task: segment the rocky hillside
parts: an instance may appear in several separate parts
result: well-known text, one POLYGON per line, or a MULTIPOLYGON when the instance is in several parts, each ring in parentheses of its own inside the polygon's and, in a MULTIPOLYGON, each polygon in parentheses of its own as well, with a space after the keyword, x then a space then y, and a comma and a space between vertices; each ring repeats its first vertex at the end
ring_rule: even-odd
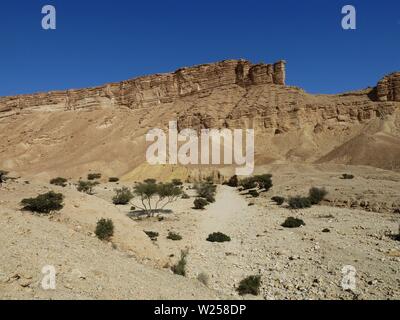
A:
POLYGON ((148 167, 145 158, 146 145, 144 137, 148 130, 154 128, 166 129, 169 121, 177 120, 178 128, 255 128, 256 166, 276 162, 328 162, 359 165, 368 165, 393 170, 400 170, 400 73, 391 74, 380 81, 375 88, 338 95, 311 95, 298 88, 285 85, 286 72, 284 60, 273 64, 253 64, 244 60, 230 60, 217 63, 180 69, 173 73, 154 75, 88 89, 62 91, 0 98, 0 168, 19 174, 47 179, 56 175, 78 178, 91 170, 100 171, 107 176, 124 176, 133 180, 148 167))

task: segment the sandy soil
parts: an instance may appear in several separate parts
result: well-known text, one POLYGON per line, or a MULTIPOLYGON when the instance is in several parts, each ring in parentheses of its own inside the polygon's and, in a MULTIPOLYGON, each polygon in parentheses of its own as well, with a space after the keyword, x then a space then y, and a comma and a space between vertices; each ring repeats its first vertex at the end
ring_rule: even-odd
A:
POLYGON ((115 189, 125 184, 108 183, 97 186, 94 195, 85 195, 77 192, 72 185, 60 189, 32 181, 28 185, 22 180, 10 181, 0 189, 0 221, 1 235, 0 298, 30 298, 57 299, 61 298, 150 299, 189 299, 242 298, 235 292, 240 280, 250 275, 262 275, 261 294, 257 297, 245 295, 244 299, 400 299, 400 243, 391 236, 398 232, 400 215, 389 210, 377 212, 348 207, 336 207, 335 201, 303 210, 291 210, 283 206, 278 206, 270 200, 271 196, 304 194, 312 185, 325 186, 329 192, 329 197, 339 198, 343 189, 349 199, 362 192, 367 185, 374 193, 364 193, 364 201, 371 201, 376 198, 391 204, 399 197, 399 174, 362 167, 326 167, 309 165, 302 168, 276 167, 273 175, 274 188, 255 199, 227 186, 218 185, 216 201, 204 210, 192 209, 195 192, 187 183, 185 188, 191 199, 180 199, 168 207, 173 211, 153 218, 136 218, 131 215, 130 206, 114 206, 111 201, 115 189), (65 208, 51 218, 34 216, 19 210, 18 203, 22 198, 43 192, 50 189, 66 194, 65 208), (101 217, 112 218, 116 226, 116 235, 110 245, 99 241, 93 234, 96 222, 101 217), (45 291, 40 288, 41 267, 53 263, 59 273, 57 291, 45 291), (342 268, 348 265, 355 268, 356 289, 352 291, 344 290, 341 284, 343 279, 342 268), (179 260, 181 250, 188 250, 186 277, 173 275, 169 268, 179 260), (296 229, 284 229, 281 225, 288 216, 301 217, 307 225, 296 229), (229 235, 232 241, 223 243, 213 243, 206 241, 208 234, 219 231, 229 235), (177 242, 166 238, 170 231, 179 233, 183 239, 177 242), (343 180, 337 177, 344 172, 355 173, 354 180, 343 180), (143 231, 154 231, 160 233, 156 241, 151 241, 143 231), (197 280, 198 274, 206 274, 209 279, 206 287, 197 280), (366 183, 368 176, 375 184, 366 183), (295 175, 292 169, 300 173, 295 175))

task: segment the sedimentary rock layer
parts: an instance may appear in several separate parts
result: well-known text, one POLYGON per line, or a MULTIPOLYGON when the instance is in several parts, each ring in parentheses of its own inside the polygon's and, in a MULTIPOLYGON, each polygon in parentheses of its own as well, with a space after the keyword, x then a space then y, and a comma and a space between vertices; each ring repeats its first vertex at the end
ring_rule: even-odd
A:
POLYGON ((259 64, 253 65, 245 60, 227 60, 218 63, 201 65, 177 70, 173 73, 151 75, 134 79, 92 88, 76 90, 60 91, 0 98, 0 114, 14 113, 25 108, 42 107, 64 108, 68 110, 92 106, 113 105, 126 106, 132 109, 144 108, 172 102, 178 98, 187 95, 216 88, 223 86, 237 84, 241 86, 247 86, 265 84, 285 85, 285 61, 280 61, 274 64, 259 64))
POLYGON ((387 76, 386 76, 380 81, 379 82, 377 86, 377 96, 380 102, 381 101, 400 101, 400 72, 396 73, 393 73, 387 76))

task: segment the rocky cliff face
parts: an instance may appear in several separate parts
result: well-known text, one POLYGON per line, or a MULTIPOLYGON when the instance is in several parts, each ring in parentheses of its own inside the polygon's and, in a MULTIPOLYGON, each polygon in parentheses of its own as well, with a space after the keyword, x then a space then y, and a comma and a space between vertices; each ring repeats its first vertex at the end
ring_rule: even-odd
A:
POLYGON ((255 158, 258 165, 278 161, 307 162, 329 162, 370 165, 383 168, 400 169, 400 111, 398 74, 393 74, 380 81, 376 88, 338 95, 311 95, 298 88, 285 85, 285 62, 281 61, 274 64, 253 64, 244 60, 229 60, 221 62, 180 69, 173 73, 148 76, 94 88, 0 98, 0 169, 48 178, 60 175, 71 177, 81 177, 91 170, 96 170, 110 176, 128 176, 134 180, 136 173, 145 174, 155 170, 144 166, 146 149, 144 137, 148 130, 155 128, 167 129, 169 121, 177 121, 178 129, 191 128, 251 128, 255 130, 255 158))
POLYGON ((253 85, 270 84, 285 85, 285 61, 280 61, 274 64, 261 64, 253 65, 249 62, 244 60, 226 60, 218 63, 201 65, 193 67, 179 69, 173 73, 152 75, 130 80, 89 89, 61 91, 0 98, 0 117, 14 114, 25 108, 47 108, 71 110, 93 106, 124 106, 134 109, 150 107, 173 102, 178 98, 200 92, 205 92, 219 87, 236 84, 244 87, 253 85))
POLYGON ((381 101, 400 101, 400 72, 396 73, 394 73, 384 77, 378 84, 377 87, 377 96, 380 102, 381 101))

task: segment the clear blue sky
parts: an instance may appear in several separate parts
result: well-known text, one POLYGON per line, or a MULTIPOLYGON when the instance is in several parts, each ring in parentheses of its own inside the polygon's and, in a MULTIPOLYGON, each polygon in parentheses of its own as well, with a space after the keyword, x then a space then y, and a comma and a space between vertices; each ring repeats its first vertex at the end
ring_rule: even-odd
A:
POLYGON ((173 71, 180 67, 235 58, 244 58, 256 62, 273 62, 280 59, 287 60, 287 84, 303 87, 306 91, 316 93, 333 93, 373 86, 381 76, 387 73, 400 70, 400 0, 281 0, 277 1, 259 0, 162 0, 156 1, 112 0, 48 0, 44 1, 28 0, 2 0, 0 6, 0 96, 51 90, 87 87, 126 79, 147 74, 173 71), (341 27, 341 7, 351 3, 357 8, 357 31, 344 31, 341 27), (41 7, 46 4, 53 4, 57 10, 57 31, 46 31, 41 28, 41 7))

